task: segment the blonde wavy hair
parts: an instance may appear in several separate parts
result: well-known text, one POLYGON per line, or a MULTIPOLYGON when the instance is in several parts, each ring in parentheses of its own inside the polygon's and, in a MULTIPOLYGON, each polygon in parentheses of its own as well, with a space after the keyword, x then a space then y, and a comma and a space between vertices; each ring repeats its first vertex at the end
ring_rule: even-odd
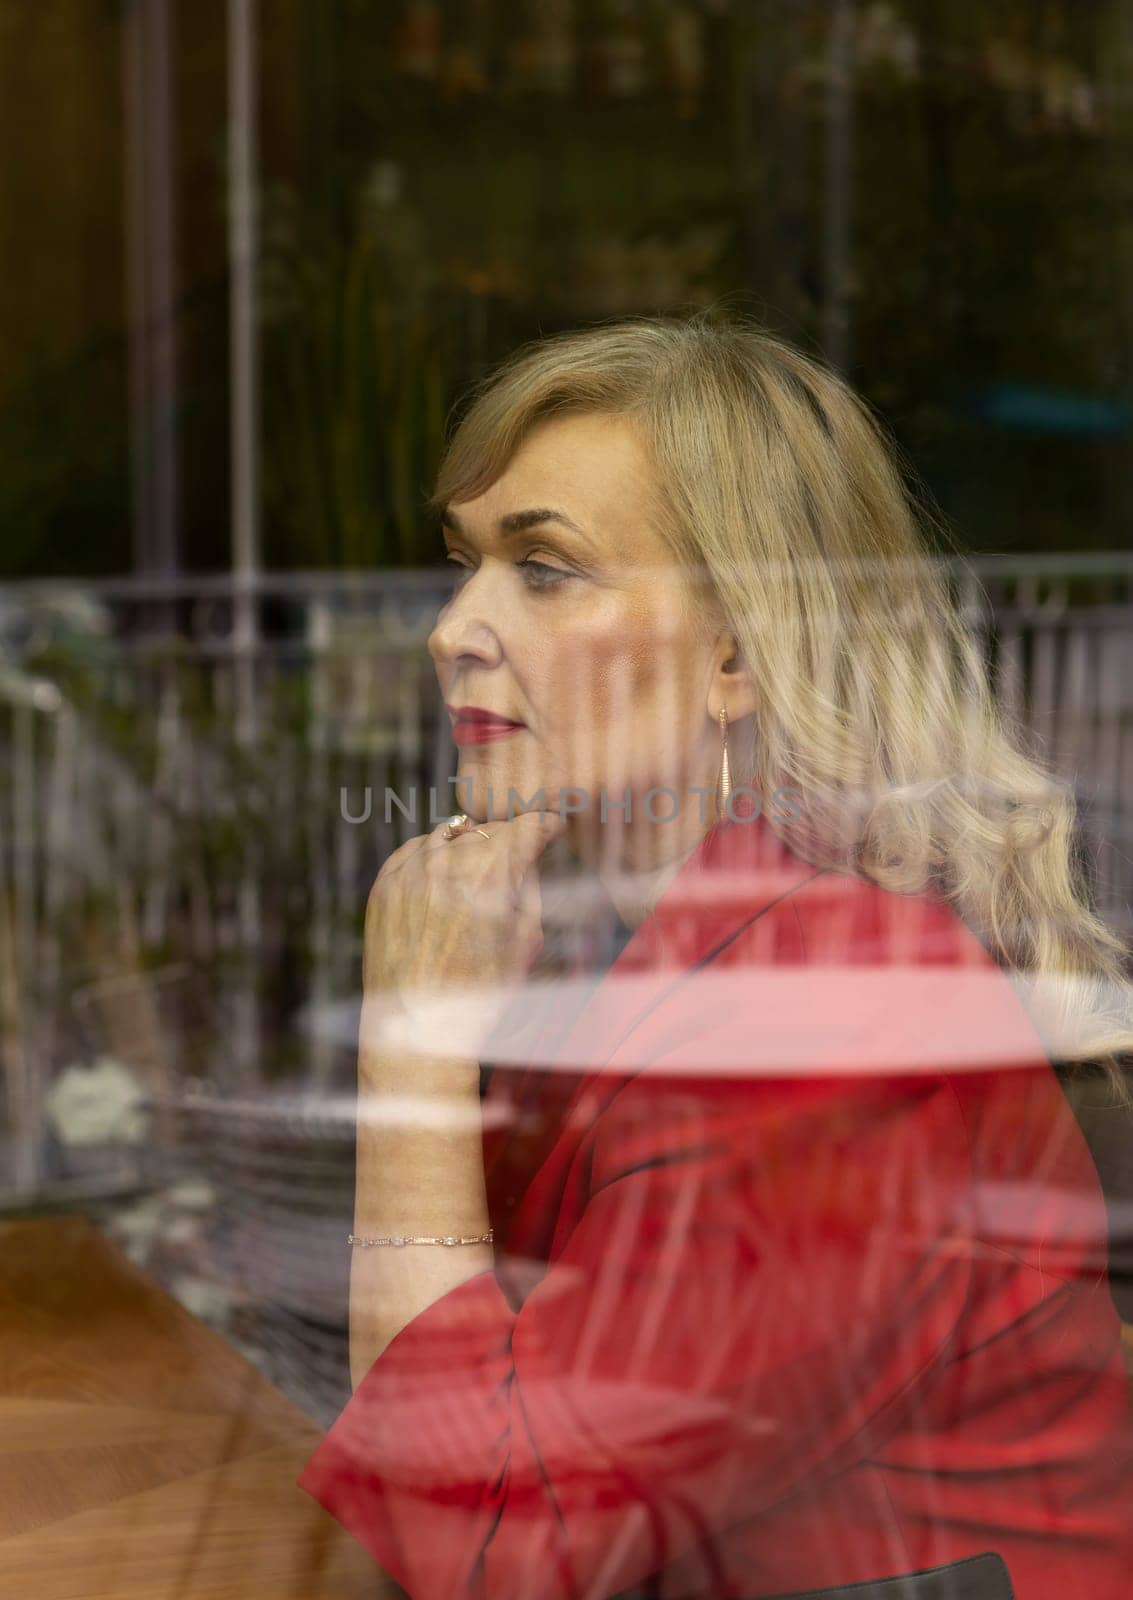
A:
POLYGON ((689 573, 692 618, 713 637, 726 627, 737 641, 759 697, 749 746, 737 752, 732 775, 764 796, 788 786, 804 796, 804 814, 784 837, 793 853, 814 864, 855 873, 898 895, 943 895, 1012 978, 1056 1067, 1101 1072, 1120 1103, 1130 1104, 1121 1060, 1133 1051, 1126 945, 1095 914, 1077 848, 1074 788, 1034 754, 1028 732, 996 703, 983 655, 953 598, 944 564, 930 555, 922 524, 948 537, 883 423, 837 374, 750 319, 715 307, 672 315, 634 317, 555 334, 524 345, 474 387, 437 472, 430 508, 477 497, 499 477, 530 429, 553 415, 582 411, 635 418, 655 468, 654 525, 689 573))

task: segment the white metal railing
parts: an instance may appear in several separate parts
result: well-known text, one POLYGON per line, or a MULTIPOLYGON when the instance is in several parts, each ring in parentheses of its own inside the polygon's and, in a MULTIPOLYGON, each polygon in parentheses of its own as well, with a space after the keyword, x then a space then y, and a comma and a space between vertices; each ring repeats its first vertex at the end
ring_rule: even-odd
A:
MULTIPOLYGON (((186 1076, 211 1075, 232 1092, 251 1091, 282 1060, 291 1076, 316 1089, 330 1086, 338 1056, 317 1030, 298 1038, 281 1013, 316 1010, 357 989, 360 908, 378 863, 413 827, 378 803, 366 828, 343 822, 339 796, 344 784, 358 805, 363 790, 444 788, 452 750, 424 640, 451 579, 440 569, 425 572, 275 574, 236 584, 224 577, 13 583, 0 588, 0 1027, 11 1174, 22 1189, 43 1178, 45 1085, 62 1062, 89 1049, 93 1033, 138 1067, 159 1098, 186 1076), (255 628, 238 627, 241 600, 255 612, 255 628)), ((957 569, 956 581, 970 625, 989 644, 998 692, 1034 731, 1053 766, 1075 778, 1098 863, 1100 911, 1128 933, 1133 877, 1133 557, 1043 557, 977 559, 957 569)))

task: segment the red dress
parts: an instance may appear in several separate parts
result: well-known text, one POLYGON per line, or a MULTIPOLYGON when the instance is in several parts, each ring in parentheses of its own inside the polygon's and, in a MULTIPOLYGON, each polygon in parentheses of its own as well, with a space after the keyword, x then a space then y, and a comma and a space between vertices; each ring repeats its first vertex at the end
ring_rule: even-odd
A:
POLYGON ((494 1069, 485 1102, 485 1150, 498 1265, 445 1295, 406 1325, 374 1364, 298 1480, 416 1600, 604 1600, 630 1591, 675 1600, 779 1596, 946 1568, 920 1587, 876 1589, 893 1600, 928 1596, 1027 1600, 1126 1600, 1133 1591, 1133 1431, 1117 1316, 1107 1285, 1106 1215, 1094 1165, 1049 1062, 1010 982, 952 910, 937 899, 904 897, 800 861, 756 818, 713 828, 580 1009, 564 984, 557 1015, 544 993, 528 994, 504 1045, 539 1070, 494 1069))

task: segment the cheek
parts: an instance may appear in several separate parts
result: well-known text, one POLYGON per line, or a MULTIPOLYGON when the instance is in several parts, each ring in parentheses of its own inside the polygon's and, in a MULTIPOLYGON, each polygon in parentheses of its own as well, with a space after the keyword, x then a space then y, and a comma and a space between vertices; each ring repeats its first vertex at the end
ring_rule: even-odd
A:
POLYGON ((668 722, 687 700, 690 675, 681 642, 667 636, 664 629, 652 614, 623 613, 561 636, 547 663, 546 694, 553 724, 564 731, 572 730, 576 737, 621 729, 627 738, 635 732, 648 730, 660 712, 668 722))

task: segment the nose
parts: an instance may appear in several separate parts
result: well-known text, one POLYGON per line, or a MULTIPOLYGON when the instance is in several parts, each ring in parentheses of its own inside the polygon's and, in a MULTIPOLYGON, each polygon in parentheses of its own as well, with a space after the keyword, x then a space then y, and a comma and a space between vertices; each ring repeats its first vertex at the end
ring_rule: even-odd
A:
POLYGON ((493 601, 492 585, 487 581, 483 565, 479 570, 463 580, 459 589, 441 609, 427 640, 427 647, 436 667, 451 667, 463 661, 473 661, 489 665, 497 663, 502 655, 500 640, 494 620, 499 618, 501 597, 497 590, 493 601))

